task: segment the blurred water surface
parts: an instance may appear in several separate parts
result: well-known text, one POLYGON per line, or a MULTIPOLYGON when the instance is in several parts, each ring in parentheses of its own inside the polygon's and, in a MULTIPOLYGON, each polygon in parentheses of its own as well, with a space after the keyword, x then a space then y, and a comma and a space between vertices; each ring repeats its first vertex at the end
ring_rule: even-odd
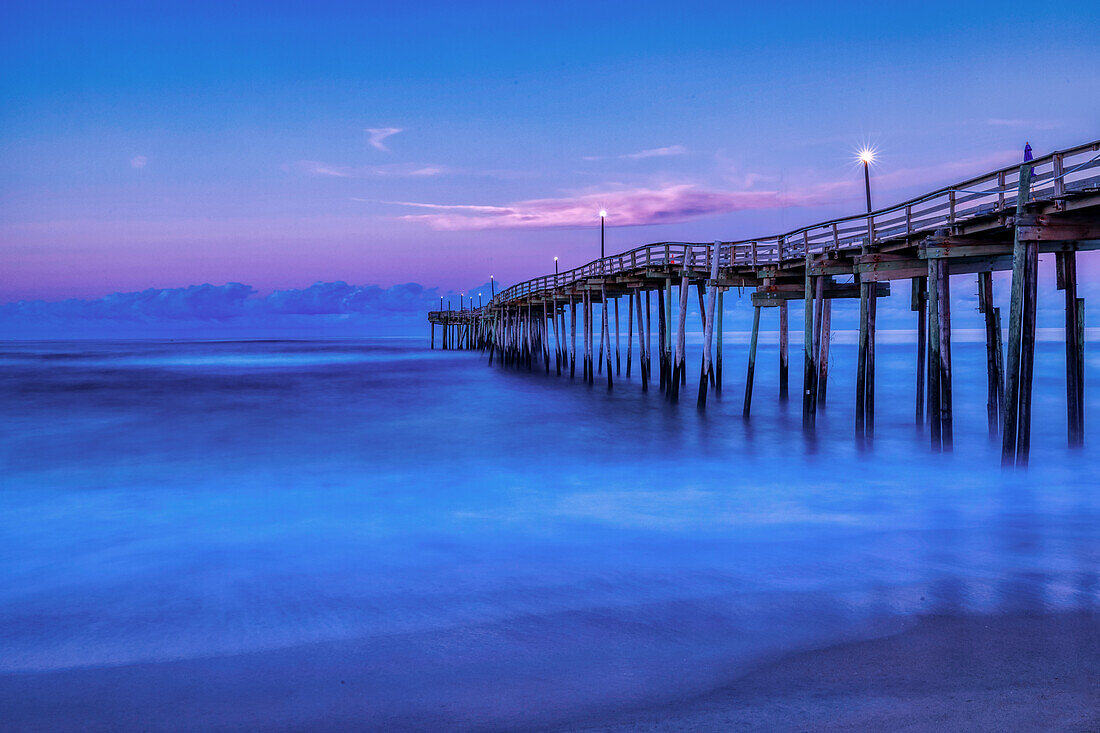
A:
POLYGON ((463 706, 470 716, 520 710, 559 711, 664 699, 706 690, 765 655, 898 629, 917 613, 1033 612, 1100 608, 1100 506, 1097 415, 1098 358, 1088 356, 1086 448, 1065 448, 1064 348, 1055 342, 1038 345, 1032 468, 1026 473, 1003 473, 985 422, 984 345, 955 344, 955 453, 930 454, 926 431, 913 424, 913 345, 879 345, 877 435, 872 451, 858 452, 853 440, 854 346, 835 344, 827 405, 812 439, 800 430, 800 351, 792 351, 792 402, 778 402, 775 347, 761 346, 751 421, 740 418, 745 348, 727 347, 724 395, 699 414, 691 383, 678 407, 622 377, 611 392, 557 376, 488 368, 479 353, 431 351, 420 340, 6 343, 0 346, 0 674, 210 657, 331 642, 377 645, 382 663, 373 673, 378 700, 409 712, 441 705, 463 706), (413 640, 398 655, 384 650, 397 639, 413 640))

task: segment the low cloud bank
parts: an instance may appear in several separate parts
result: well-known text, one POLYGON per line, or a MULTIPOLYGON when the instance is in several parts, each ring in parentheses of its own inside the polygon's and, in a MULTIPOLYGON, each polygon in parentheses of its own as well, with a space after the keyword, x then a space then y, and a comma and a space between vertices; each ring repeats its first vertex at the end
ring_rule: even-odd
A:
POLYGON ((0 305, 0 338, 70 338, 89 336, 149 337, 159 335, 221 336, 232 333, 263 334, 284 331, 307 335, 314 329, 333 335, 409 332, 415 324, 422 324, 426 311, 439 307, 440 297, 450 298, 457 308, 458 295, 412 282, 385 288, 375 285, 356 285, 340 282, 319 282, 306 288, 278 290, 261 297, 252 286, 240 283, 210 284, 112 294, 96 299, 69 299, 61 301, 19 301, 0 305))
MULTIPOLYGON (((339 338, 377 335, 427 337, 426 312, 440 308, 441 297, 445 308, 487 302, 493 287, 488 282, 457 293, 410 282, 385 288, 375 285, 355 285, 340 281, 319 282, 305 288, 277 290, 261 297, 251 285, 234 283, 116 293, 96 299, 71 299, 60 301, 21 301, 0 305, 0 339, 145 338, 339 338)), ((1040 261, 1038 325, 1045 328, 1060 328, 1064 318, 1064 294, 1055 290, 1052 255, 1044 255, 1040 261)), ((878 301, 878 327, 884 331, 915 328, 916 314, 910 310, 909 282, 897 281, 891 284, 892 296, 878 301)), ((984 317, 978 311, 973 275, 952 278, 953 329, 983 329, 984 317)), ((730 289, 725 299, 725 331, 748 331, 752 313, 749 289, 730 289)), ((841 299, 833 303, 833 328, 839 331, 857 327, 859 300, 841 299)), ((1100 284, 1086 278, 1080 284, 1079 295, 1086 299, 1086 323, 1096 323, 1095 309, 1100 301, 1100 284)), ((1011 273, 995 273, 994 295, 1006 328, 1011 273)), ((761 326, 766 331, 775 330, 774 314, 768 313, 761 326)), ((691 329, 699 323, 693 298, 689 303, 691 329)), ((793 301, 790 307, 801 310, 802 301, 793 301)))

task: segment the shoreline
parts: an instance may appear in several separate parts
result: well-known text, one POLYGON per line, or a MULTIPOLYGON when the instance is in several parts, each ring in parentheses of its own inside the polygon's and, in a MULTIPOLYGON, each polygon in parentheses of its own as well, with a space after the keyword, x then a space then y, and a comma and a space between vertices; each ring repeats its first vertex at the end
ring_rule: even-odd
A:
POLYGON ((921 731, 1100 730, 1100 613, 1066 612, 1046 615, 920 616, 915 626, 887 637, 851 642, 785 655, 758 665, 729 684, 690 699, 607 718, 583 720, 561 729, 582 731, 867 730, 921 731))
MULTIPOLYGON (((779 655, 755 665, 719 687, 667 703, 640 706, 622 701, 572 710, 560 700, 540 699, 537 686, 516 698, 517 689, 494 702, 485 698, 485 689, 461 678, 461 661, 448 657, 444 645, 427 644, 439 657, 436 671, 406 669, 408 643, 354 641, 210 658, 0 675, 0 707, 11 730, 338 730, 357 729, 418 730, 672 731, 767 730, 1100 730, 1100 613, 1064 612, 1048 615, 922 616, 900 633, 779 655), (397 674, 421 691, 411 699, 395 700, 383 681, 397 674)), ((488 669, 505 670, 491 656, 484 660, 488 669)))

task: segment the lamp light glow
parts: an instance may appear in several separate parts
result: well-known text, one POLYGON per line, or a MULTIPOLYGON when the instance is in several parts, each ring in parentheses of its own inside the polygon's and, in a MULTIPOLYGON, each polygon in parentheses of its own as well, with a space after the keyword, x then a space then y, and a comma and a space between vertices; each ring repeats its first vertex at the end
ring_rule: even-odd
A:
POLYGON ((858 151, 857 158, 858 156, 858 161, 866 165, 874 162, 875 158, 875 151, 873 148, 865 147, 858 151))
POLYGON ((605 218, 607 215, 607 211, 602 209, 601 209, 599 213, 600 218, 605 218))

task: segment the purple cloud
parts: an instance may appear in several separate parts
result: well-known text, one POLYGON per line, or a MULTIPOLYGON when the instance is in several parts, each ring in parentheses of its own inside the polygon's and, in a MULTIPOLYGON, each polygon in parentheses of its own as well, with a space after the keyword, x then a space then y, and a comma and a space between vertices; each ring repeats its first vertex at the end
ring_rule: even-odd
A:
POLYGON ((774 191, 724 191, 703 189, 692 184, 677 184, 659 188, 637 188, 569 197, 526 200, 502 206, 472 205, 451 205, 411 202, 391 202, 399 205, 431 210, 432 213, 403 215, 400 219, 427 224, 433 229, 448 231, 519 228, 550 228, 590 226, 602 208, 609 212, 608 219, 617 226, 630 226, 672 223, 712 215, 751 209, 764 209, 820 203, 817 193, 782 193, 774 191))

